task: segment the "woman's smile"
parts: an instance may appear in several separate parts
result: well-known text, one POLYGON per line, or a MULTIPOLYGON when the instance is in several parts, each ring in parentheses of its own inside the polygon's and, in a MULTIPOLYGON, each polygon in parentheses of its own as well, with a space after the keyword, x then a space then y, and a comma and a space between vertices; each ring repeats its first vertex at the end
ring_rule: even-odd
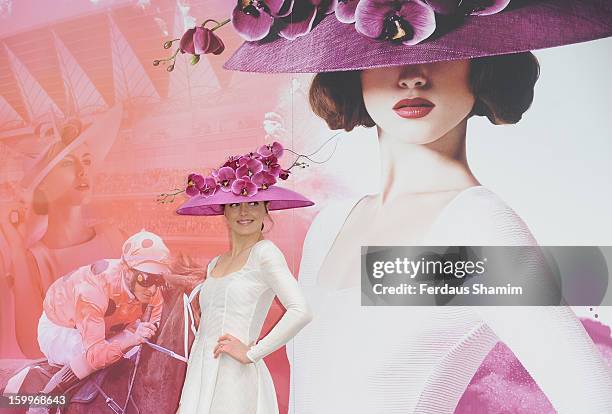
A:
POLYGON ((239 219, 241 220, 237 220, 237 223, 244 226, 247 226, 254 222, 254 220, 252 219, 239 219))

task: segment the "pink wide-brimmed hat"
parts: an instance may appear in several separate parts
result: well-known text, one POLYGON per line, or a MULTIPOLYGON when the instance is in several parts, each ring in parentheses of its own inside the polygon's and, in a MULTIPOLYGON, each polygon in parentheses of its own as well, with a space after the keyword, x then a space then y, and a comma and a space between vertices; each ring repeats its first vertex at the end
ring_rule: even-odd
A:
POLYGON ((185 215, 222 215, 224 212, 224 205, 227 204, 258 201, 261 202, 268 202, 267 210, 281 210, 312 206, 313 202, 297 192, 278 186, 272 186, 265 190, 261 190, 252 196, 247 196, 237 195, 231 192, 218 191, 214 195, 207 197, 203 195, 196 195, 183 204, 177 211, 178 214, 185 215))
POLYGON ((263 145, 256 151, 242 155, 230 156, 222 166, 214 170, 207 176, 193 173, 188 176, 186 189, 172 193, 161 195, 160 202, 171 202, 176 195, 185 192, 191 198, 177 209, 177 213, 183 215, 200 215, 205 216, 222 215, 226 204, 253 202, 267 202, 267 210, 280 210, 306 207, 314 205, 312 201, 297 192, 281 187, 277 184, 278 180, 285 180, 289 177, 291 168, 305 165, 297 160, 289 168, 284 169, 280 166, 279 161, 285 151, 281 143, 275 142, 268 145, 263 145))
POLYGON ((588 41, 612 36, 612 1, 605 0, 395 0, 269 0, 258 3, 267 4, 268 9, 252 6, 234 9, 233 24, 245 38, 258 40, 245 42, 225 64, 226 69, 251 72, 310 73, 353 70, 474 58, 522 52, 588 41), (292 5, 291 12, 287 13, 287 5, 292 5), (310 4, 310 9, 306 7, 301 3, 310 4))

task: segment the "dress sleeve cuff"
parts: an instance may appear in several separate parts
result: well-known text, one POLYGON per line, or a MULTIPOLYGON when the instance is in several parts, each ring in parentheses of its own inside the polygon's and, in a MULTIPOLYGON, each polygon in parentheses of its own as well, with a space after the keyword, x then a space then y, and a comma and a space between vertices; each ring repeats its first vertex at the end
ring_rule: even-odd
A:
POLYGON ((253 351, 253 348, 252 348, 248 350, 246 354, 247 358, 253 363, 256 363, 260 358, 257 357, 253 351))

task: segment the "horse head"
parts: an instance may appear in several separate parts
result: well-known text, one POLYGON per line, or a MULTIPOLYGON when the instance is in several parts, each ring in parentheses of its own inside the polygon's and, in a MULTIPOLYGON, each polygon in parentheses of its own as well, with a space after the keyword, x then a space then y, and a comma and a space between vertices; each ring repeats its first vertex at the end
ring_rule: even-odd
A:
MULTIPOLYGON (((181 391, 185 377, 187 364, 147 346, 143 346, 141 359, 133 389, 134 400, 141 412, 173 413, 177 411, 181 391)), ((179 289, 171 289, 165 296, 165 304, 159 329, 156 344, 184 356, 184 332, 183 291, 179 289)), ((193 334, 188 336, 189 344, 193 339, 193 334)))

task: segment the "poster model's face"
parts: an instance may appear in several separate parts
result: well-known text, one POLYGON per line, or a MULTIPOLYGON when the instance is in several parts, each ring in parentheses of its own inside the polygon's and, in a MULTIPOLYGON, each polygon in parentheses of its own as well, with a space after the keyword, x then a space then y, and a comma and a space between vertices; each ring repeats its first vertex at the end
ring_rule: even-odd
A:
POLYGON ((42 181, 39 188, 44 194, 48 203, 61 203, 67 205, 79 205, 86 201, 92 194, 91 175, 92 156, 87 145, 81 145, 57 163, 42 181))
POLYGON ((471 111, 475 101, 469 85, 470 64, 468 59, 459 61, 439 62, 429 64, 401 66, 364 70, 361 77, 365 107, 373 120, 377 124, 382 136, 387 135, 404 140, 408 143, 425 144, 433 142, 458 126, 471 111))

